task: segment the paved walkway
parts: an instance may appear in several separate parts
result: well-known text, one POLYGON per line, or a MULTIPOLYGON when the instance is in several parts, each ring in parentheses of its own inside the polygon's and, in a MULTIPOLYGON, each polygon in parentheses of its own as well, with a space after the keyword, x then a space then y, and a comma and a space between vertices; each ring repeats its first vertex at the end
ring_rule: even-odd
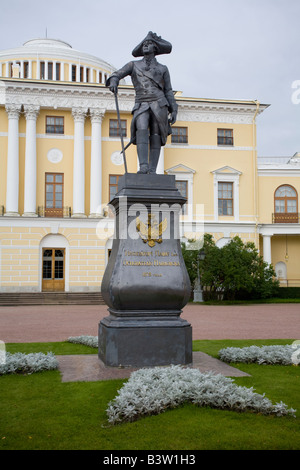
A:
MULTIPOLYGON (((190 304, 183 309, 182 317, 191 323, 193 330, 193 340, 201 339, 300 339, 300 304, 278 304, 235 306, 213 306, 190 304)), ((6 343, 13 342, 48 342, 65 341, 71 336, 89 335, 96 336, 98 332, 98 322, 108 314, 106 306, 55 305, 49 306, 0 307, 0 339, 6 343)), ((134 369, 122 369, 107 367, 99 360, 97 355, 57 356, 59 363, 59 368, 63 382, 106 380, 116 378, 128 378, 134 369)), ((232 377, 247 375, 243 372, 201 352, 193 352, 193 367, 198 369, 202 372, 211 371, 232 377)))
MULTIPOLYGON (((189 304, 183 310, 182 317, 191 323, 193 330, 193 340, 201 339, 300 339, 300 304, 275 304, 257 305, 213 306, 194 304, 189 304)), ((89 335, 97 336, 99 321, 108 314, 106 306, 53 305, 51 306, 32 306, 0 307, 0 340, 7 342, 45 342, 66 341, 70 336, 89 335)))

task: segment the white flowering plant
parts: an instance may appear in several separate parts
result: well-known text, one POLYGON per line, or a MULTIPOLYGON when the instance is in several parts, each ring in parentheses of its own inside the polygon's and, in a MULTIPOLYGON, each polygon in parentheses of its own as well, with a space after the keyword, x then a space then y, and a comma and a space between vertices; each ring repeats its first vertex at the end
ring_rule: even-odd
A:
POLYGON ((249 347, 237 348, 239 347, 228 347, 220 350, 218 354, 220 359, 221 360, 228 363, 234 363, 238 362, 245 363, 249 363, 268 364, 272 365, 276 364, 283 365, 298 365, 300 361, 300 344, 293 344, 291 345, 279 345, 261 346, 261 347, 253 345, 249 347))
POLYGON ((98 348, 98 336, 80 335, 82 336, 70 337, 69 336, 68 341, 72 343, 81 344, 95 348, 98 348))
POLYGON ((253 388, 237 386, 232 379, 219 374, 215 374, 211 372, 201 373, 198 369, 186 368, 182 366, 170 366, 143 369, 133 372, 128 380, 119 391, 117 396, 108 404, 107 413, 109 423, 113 425, 126 421, 133 421, 143 416, 161 413, 168 409, 175 408, 186 402, 201 406, 238 411, 249 411, 280 416, 290 415, 295 416, 295 410, 289 408, 282 402, 274 404, 265 396, 254 392, 253 388))
POLYGON ((58 368, 58 362, 54 354, 50 352, 46 354, 42 353, 31 353, 27 354, 23 353, 16 353, 12 354, 7 351, 5 359, 0 365, 0 375, 18 373, 29 374, 42 371, 49 370, 53 370, 58 368))

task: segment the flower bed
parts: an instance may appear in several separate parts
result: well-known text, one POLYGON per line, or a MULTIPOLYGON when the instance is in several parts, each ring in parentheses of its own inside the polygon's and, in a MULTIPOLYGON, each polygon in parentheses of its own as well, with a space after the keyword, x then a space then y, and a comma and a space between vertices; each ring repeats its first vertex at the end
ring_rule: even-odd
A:
POLYGON ((298 365, 300 362, 300 345, 296 345, 276 345, 257 347, 259 346, 253 346, 241 348, 235 347, 230 347, 219 350, 219 359, 225 362, 235 362, 252 363, 265 364, 298 365))
POLYGON ((81 336, 73 337, 69 337, 68 340, 69 342, 86 345, 91 347, 98 348, 98 336, 94 336, 82 335, 81 336))
POLYGON ((58 368, 58 362, 53 353, 29 353, 31 354, 17 353, 12 354, 10 353, 6 353, 5 360, 0 365, 0 375, 18 373, 24 373, 29 374, 42 371, 49 370, 53 370, 58 368))
POLYGON ((220 375, 216 375, 210 372, 201 374, 197 369, 185 368, 181 366, 171 366, 169 367, 158 367, 146 369, 141 369, 131 374, 130 378, 119 391, 117 396, 108 404, 107 413, 109 423, 116 424, 125 421, 133 421, 142 416, 161 413, 167 409, 176 407, 186 402, 194 403, 199 406, 206 406, 237 411, 251 411, 266 414, 271 414, 282 416, 290 414, 294 416, 295 409, 288 409, 285 404, 281 402, 274 405, 271 401, 264 396, 254 392, 253 388, 240 387, 233 383, 233 379, 220 375))

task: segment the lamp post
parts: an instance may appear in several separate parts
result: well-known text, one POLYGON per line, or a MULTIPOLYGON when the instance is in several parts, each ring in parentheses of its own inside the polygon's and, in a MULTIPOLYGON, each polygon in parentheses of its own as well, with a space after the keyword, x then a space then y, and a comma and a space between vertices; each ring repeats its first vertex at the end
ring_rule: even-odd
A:
POLYGON ((203 302, 203 292, 201 286, 200 274, 199 265, 201 260, 202 262, 205 258, 205 253, 203 249, 200 249, 197 256, 197 278, 195 282, 194 293, 194 302, 203 302))

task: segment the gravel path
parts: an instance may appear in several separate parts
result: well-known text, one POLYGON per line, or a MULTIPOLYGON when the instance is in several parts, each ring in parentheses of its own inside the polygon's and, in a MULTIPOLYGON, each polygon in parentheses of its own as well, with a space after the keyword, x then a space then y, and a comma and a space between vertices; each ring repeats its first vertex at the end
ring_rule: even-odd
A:
MULTIPOLYGON (((300 304, 277 304, 230 306, 214 306, 189 304, 183 310, 182 317, 191 323, 193 330, 193 339, 300 339, 300 304)), ((106 306, 58 305, 50 306, 32 306, 0 307, 0 340, 6 342, 45 342, 66 341, 70 336, 89 335, 97 336, 98 332, 98 322, 108 314, 106 306)))

